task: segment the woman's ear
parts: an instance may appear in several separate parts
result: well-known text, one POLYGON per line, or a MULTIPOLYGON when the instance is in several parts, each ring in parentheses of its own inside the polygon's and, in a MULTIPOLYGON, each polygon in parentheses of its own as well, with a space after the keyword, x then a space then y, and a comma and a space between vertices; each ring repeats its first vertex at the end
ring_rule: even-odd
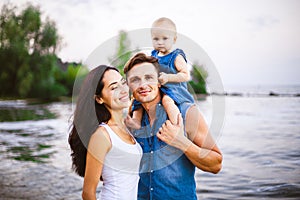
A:
POLYGON ((102 98, 96 95, 94 95, 94 99, 95 99, 97 103, 102 104, 103 104, 103 102, 102 98))

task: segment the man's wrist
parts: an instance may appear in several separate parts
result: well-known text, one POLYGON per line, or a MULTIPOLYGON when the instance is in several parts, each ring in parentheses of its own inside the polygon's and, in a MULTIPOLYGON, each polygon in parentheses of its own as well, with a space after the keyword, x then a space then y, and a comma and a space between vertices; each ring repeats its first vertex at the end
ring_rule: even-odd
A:
POLYGON ((192 141, 185 137, 184 138, 183 140, 182 140, 180 145, 179 148, 182 152, 186 153, 187 152, 189 148, 193 143, 192 141))

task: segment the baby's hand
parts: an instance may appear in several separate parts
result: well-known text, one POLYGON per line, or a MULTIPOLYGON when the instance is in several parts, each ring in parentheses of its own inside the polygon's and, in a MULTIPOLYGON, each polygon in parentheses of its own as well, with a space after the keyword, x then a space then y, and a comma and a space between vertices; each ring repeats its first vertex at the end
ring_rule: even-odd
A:
POLYGON ((165 72, 160 72, 159 77, 160 78, 158 78, 161 84, 164 85, 167 83, 168 83, 168 74, 164 73, 165 72))

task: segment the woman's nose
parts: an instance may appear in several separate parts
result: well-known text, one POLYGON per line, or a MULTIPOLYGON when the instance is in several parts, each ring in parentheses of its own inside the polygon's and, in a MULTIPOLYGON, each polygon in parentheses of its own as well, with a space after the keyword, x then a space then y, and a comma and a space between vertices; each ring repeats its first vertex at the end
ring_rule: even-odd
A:
POLYGON ((128 93, 129 92, 129 88, 127 84, 125 84, 121 86, 121 92, 123 93, 127 92, 128 93))

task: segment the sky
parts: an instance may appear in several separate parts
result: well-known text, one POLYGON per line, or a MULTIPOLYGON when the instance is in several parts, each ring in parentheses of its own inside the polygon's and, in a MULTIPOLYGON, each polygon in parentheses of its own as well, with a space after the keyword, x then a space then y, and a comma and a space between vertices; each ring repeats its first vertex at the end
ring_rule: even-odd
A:
MULTIPOLYGON (((201 47, 210 58, 219 74, 224 85, 283 85, 300 84, 300 0, 192 0, 178 1, 166 0, 162 1, 152 0, 133 0, 129 1, 119 0, 45 0, 41 1, 35 0, 13 0, 9 2, 22 8, 27 1, 40 6, 44 18, 48 17, 56 23, 59 33, 63 39, 63 45, 58 54, 64 61, 84 62, 96 48, 117 35, 120 30, 130 31, 139 29, 150 28, 153 21, 160 17, 168 17, 176 23, 178 33, 189 38, 201 47)), ((1 7, 8 0, 0 0, 1 7)))

